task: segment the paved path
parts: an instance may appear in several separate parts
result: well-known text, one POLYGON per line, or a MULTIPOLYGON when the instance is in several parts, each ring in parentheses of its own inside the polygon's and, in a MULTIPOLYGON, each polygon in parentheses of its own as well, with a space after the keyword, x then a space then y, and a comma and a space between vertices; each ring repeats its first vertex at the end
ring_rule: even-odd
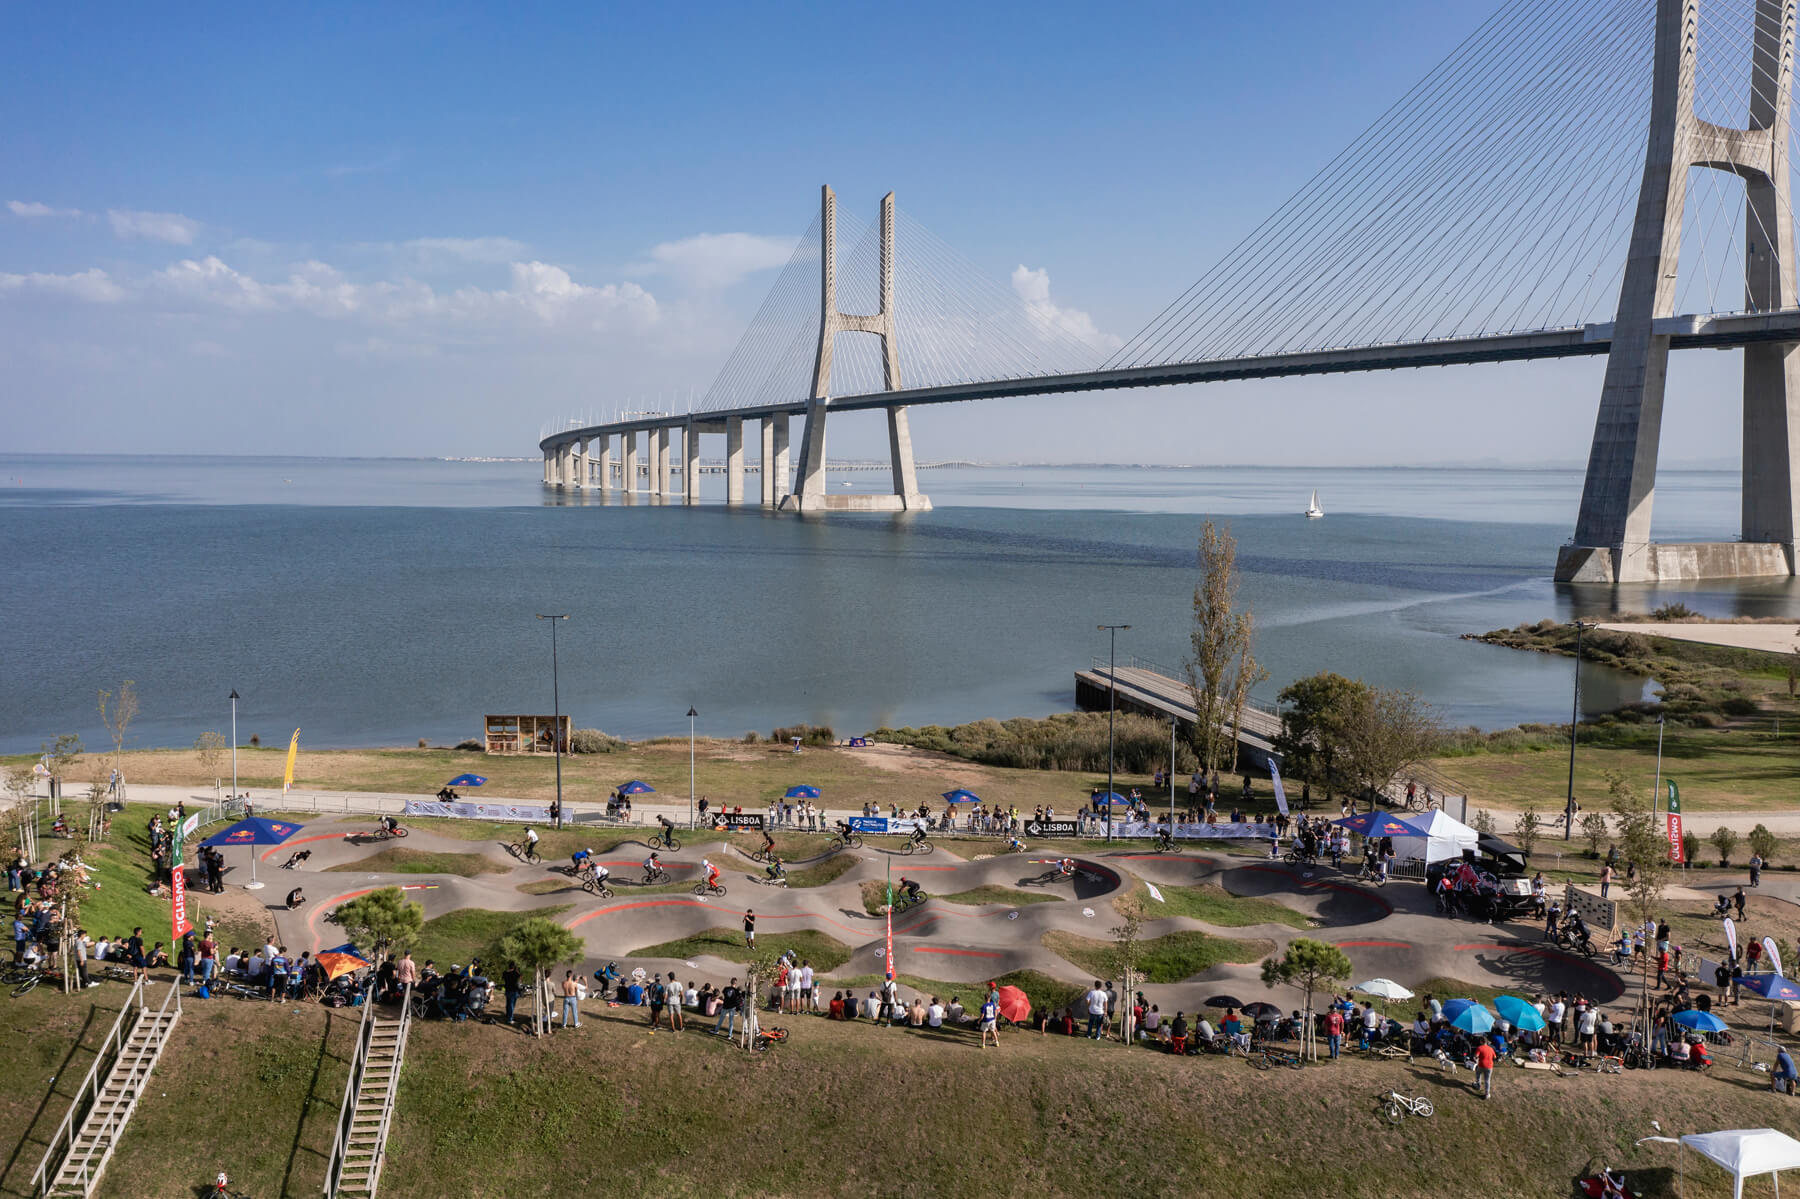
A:
POLYGON ((1639 634, 1676 640, 1777 653, 1794 653, 1800 645, 1800 624, 1784 623, 1764 623, 1752 624, 1697 622, 1655 622, 1651 623, 1606 623, 1596 626, 1607 631, 1639 634))

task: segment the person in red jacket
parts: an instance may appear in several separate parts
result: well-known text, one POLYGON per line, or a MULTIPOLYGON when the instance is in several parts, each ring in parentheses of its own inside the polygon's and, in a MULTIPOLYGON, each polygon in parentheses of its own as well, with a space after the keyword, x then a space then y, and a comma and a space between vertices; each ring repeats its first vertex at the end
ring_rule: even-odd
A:
POLYGON ((1474 1079, 1475 1085, 1486 1099, 1491 1099, 1494 1068, 1497 1058, 1496 1050, 1490 1042, 1483 1040, 1476 1048, 1474 1055, 1475 1063, 1474 1079))

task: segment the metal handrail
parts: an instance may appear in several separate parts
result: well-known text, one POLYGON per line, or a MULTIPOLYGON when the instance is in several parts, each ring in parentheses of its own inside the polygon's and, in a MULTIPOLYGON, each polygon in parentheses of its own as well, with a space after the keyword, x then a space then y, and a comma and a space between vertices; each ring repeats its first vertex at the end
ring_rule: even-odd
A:
POLYGON ((373 1024, 373 1014, 375 1006, 374 990, 372 985, 365 999, 357 1036, 357 1045, 346 1082, 345 1094, 341 1103, 338 1129, 328 1159, 328 1168, 323 1193, 329 1199, 336 1194, 350 1127, 353 1120, 355 1096, 366 1060, 373 1024))
POLYGON ((412 1019, 411 994, 412 984, 408 983, 403 993, 400 1022, 395 1045, 393 1065, 389 1078, 379 1125, 376 1149, 369 1176, 369 1195, 374 1196, 385 1155, 386 1141, 397 1096, 400 1071, 412 1019))
POLYGON ((134 1003, 142 1011, 145 980, 140 977, 134 984, 114 1025, 105 1038, 87 1075, 78 1088, 61 1124, 51 1139, 41 1162, 31 1179, 32 1188, 39 1196, 46 1193, 50 1180, 47 1176, 52 1158, 58 1155, 58 1148, 66 1140, 72 1145, 73 1125, 77 1113, 83 1111, 83 1096, 92 1089, 97 1094, 99 1070, 104 1062, 110 1068, 108 1053, 122 1047, 121 1032, 127 1016, 131 1014, 134 1003))

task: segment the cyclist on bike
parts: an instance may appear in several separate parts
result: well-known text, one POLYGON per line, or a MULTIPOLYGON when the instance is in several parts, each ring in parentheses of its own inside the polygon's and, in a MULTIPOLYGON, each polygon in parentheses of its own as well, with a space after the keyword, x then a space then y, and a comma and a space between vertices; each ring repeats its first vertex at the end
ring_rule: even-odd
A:
POLYGON ((653 881, 658 874, 662 873, 664 868, 659 859, 657 852, 652 851, 642 864, 645 872, 645 880, 647 884, 653 881))
POLYGON ((1009 838, 1006 848, 1010 852, 1021 852, 1025 851, 1026 847, 1016 836, 1009 838))
POLYGON ((923 823, 916 824, 909 842, 909 847, 918 845, 926 841, 926 831, 923 823))
POLYGON ((705 873, 706 887, 716 889, 719 885, 720 873, 718 867, 711 863, 709 859, 703 859, 702 868, 705 873))
POLYGON ((672 841, 675 834, 675 828, 671 821, 664 815, 659 815, 657 818, 662 830, 662 837, 666 843, 672 841))
POLYGON ((1076 867, 1074 858, 1066 857, 1059 860, 1057 867, 1060 877, 1071 877, 1075 872, 1076 867))
POLYGON ((766 874, 772 880, 785 880, 787 876, 786 868, 779 856, 773 856, 766 868, 766 874))
POLYGON ((1167 850, 1173 847, 1172 830, 1166 826, 1160 826, 1156 834, 1155 847, 1159 850, 1167 850))
POLYGON ((591 848, 585 848, 575 852, 571 859, 574 872, 579 875, 592 867, 593 863, 593 852, 591 848))
POLYGON ((524 826, 524 847, 526 856, 535 855, 539 840, 538 836, 530 826, 524 826))
MULTIPOLYGON (((848 844, 853 835, 853 831, 846 821, 841 819, 835 822, 838 837, 843 843, 848 844)), ((765 831, 765 839, 767 835, 765 831)))
POLYGON ((398 828, 397 818, 391 815, 386 815, 381 818, 381 829, 384 835, 393 836, 398 828))
POLYGON ((900 881, 904 898, 909 905, 919 903, 923 897, 919 884, 915 881, 903 876, 900 881))

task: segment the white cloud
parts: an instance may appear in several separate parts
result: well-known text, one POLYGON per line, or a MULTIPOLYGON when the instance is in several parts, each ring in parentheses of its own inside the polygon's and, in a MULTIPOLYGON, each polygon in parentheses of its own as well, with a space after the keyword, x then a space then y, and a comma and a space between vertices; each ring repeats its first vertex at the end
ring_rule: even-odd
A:
POLYGON ((29 202, 12 200, 7 202, 7 208, 13 215, 23 218, 62 217, 78 217, 82 215, 81 210, 72 208, 68 209, 60 209, 38 202, 29 202))
POLYGON ((473 238, 417 238, 401 243, 401 248, 421 257, 439 257, 474 263, 503 263, 517 260, 529 248, 523 243, 508 237, 490 236, 473 238))
POLYGON ((179 214, 149 212, 120 209, 109 209, 107 215, 115 235, 121 238, 151 240, 180 245, 192 244, 201 227, 200 223, 179 214))
POLYGON ((70 274, 35 273, 27 274, 0 273, 0 294, 35 292, 96 303, 112 303, 122 300, 127 292, 103 270, 95 268, 70 274))
POLYGON ((635 265, 636 272, 668 274, 691 286, 706 289, 724 288, 750 274, 787 263, 794 250, 795 240, 742 233, 704 234, 659 244, 650 250, 650 262, 635 265))
POLYGON ((1119 347, 1124 342, 1117 335, 1100 332, 1089 314, 1081 310, 1059 307, 1051 301, 1048 268, 1032 270, 1020 263, 1012 274, 1011 282, 1015 292, 1034 316, 1048 327, 1060 330, 1092 346, 1111 349, 1119 347))

